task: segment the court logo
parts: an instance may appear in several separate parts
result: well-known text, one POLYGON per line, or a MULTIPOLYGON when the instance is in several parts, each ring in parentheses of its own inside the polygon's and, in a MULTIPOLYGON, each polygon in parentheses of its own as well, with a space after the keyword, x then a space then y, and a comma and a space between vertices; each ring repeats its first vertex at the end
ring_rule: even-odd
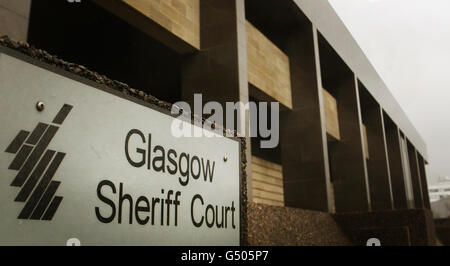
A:
POLYGON ((73 107, 65 103, 53 120, 51 124, 42 123, 38 123, 32 132, 21 130, 4 152, 16 154, 8 169, 18 171, 10 186, 21 188, 15 199, 16 202, 22 202, 26 204, 24 206, 17 219, 44 220, 51 221, 63 199, 61 196, 54 196, 61 182, 52 180, 57 170, 65 156, 64 152, 57 152, 47 148, 53 138, 73 107))

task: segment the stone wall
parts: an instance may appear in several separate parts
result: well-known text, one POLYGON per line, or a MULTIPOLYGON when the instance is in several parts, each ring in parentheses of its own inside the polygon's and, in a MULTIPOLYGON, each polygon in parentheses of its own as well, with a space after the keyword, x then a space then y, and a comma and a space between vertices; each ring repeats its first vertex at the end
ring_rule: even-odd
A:
POLYGON ((326 246, 330 245, 343 246, 354 245, 336 223, 331 214, 327 213, 286 207, 271 206, 263 204, 249 203, 247 211, 248 219, 248 244, 258 246, 268 246, 272 245, 293 246, 303 245, 310 246, 326 246))
POLYGON ((367 212, 359 212, 340 214, 336 214, 334 217, 337 223, 351 239, 356 245, 366 245, 368 238, 377 238, 381 241, 381 245, 388 246, 430 246, 437 245, 435 227, 431 211, 424 209, 407 209, 405 210, 367 212))
MULTIPOLYGON (((263 204, 249 203, 247 208, 248 228, 248 245, 262 246, 279 245, 285 246, 302 245, 310 246, 319 245, 327 245, 347 246, 352 245, 365 246, 369 238, 378 238, 383 246, 432 246, 437 244, 434 222, 430 211, 425 209, 415 210, 405 210, 370 212, 360 212, 341 214, 335 214, 285 207, 271 206, 263 204)), ((438 223, 436 228, 443 244, 448 245, 450 223, 446 220, 438 223)))

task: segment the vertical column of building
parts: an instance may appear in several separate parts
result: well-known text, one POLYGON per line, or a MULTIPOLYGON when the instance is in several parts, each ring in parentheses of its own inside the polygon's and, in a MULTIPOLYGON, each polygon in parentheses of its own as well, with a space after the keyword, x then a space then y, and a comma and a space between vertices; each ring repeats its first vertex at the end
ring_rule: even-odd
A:
POLYGON ((421 179, 420 174, 418 161, 417 152, 413 145, 408 141, 407 140, 408 153, 410 169, 412 186, 414 198, 415 208, 419 209, 424 207, 421 179))
POLYGON ((12 39, 19 41, 27 41, 28 26, 30 9, 31 5, 31 0, 12 1, 6 0, 4 1, 0 1, 0 35, 8 35, 12 39))
POLYGON ((318 64, 317 38, 315 38, 315 29, 311 23, 306 23, 302 27, 298 27, 287 36, 284 49, 285 53, 289 56, 290 64, 292 95, 292 110, 281 113, 280 126, 280 131, 284 186, 285 206, 326 211, 331 210, 331 198, 329 188, 329 178, 325 124, 324 124, 323 101, 318 76, 321 72, 318 64))
POLYGON ((386 210, 393 209, 393 204, 390 173, 387 149, 387 144, 385 136, 383 116, 381 107, 378 105, 371 114, 368 114, 366 126, 368 131, 367 135, 369 146, 370 159, 368 161, 368 173, 369 179, 372 210, 386 210))
MULTIPOLYGON (((217 0, 200 0, 200 37, 201 47, 200 51, 188 57, 183 63, 182 78, 182 99, 193 104, 194 93, 202 94, 203 102, 210 101, 215 101, 221 103, 225 112, 225 102, 239 102, 248 103, 247 61, 246 46, 245 9, 244 2, 239 0, 231 0, 227 1, 217 0)), ((247 137, 247 173, 251 173, 251 157, 250 142, 247 137)), ((248 200, 252 200, 251 190, 252 189, 248 189, 248 200)), ((251 188, 251 179, 247 177, 247 187, 251 188)), ((248 126, 248 113, 244 115, 248 126)))
POLYGON ((387 150, 388 156, 391 181, 392 192, 394 207, 396 209, 407 209, 408 207, 405 185, 404 175, 402 165, 403 165, 401 152, 400 139, 400 133, 398 127, 386 113, 383 113, 384 119, 385 130, 387 150))
POLYGON ((428 209, 431 209, 429 196, 429 192, 427 182, 425 166, 425 162, 422 156, 417 151, 418 157, 418 163, 419 171, 421 179, 421 184, 423 199, 424 203, 424 207, 428 209))
POLYGON ((356 78, 350 75, 336 90, 336 100, 338 103, 338 107, 340 134, 340 141, 336 142, 330 150, 330 160, 332 163, 331 172, 333 176, 333 180, 335 195, 336 212, 370 211, 370 198, 368 188, 367 171, 365 157, 365 148, 363 144, 363 132, 359 100, 359 96, 356 78))
POLYGON ((388 162, 384 129, 384 124, 381 107, 368 93, 359 82, 360 94, 366 94, 361 103, 363 122, 366 128, 368 156, 367 161, 367 166, 372 210, 387 210, 392 209, 391 187, 390 174, 388 166, 388 162))

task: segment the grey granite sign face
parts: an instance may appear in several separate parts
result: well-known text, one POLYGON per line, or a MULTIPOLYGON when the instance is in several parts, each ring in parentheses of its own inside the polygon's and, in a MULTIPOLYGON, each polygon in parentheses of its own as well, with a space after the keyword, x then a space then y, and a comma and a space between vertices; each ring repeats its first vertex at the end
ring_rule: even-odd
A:
POLYGON ((176 138, 171 135, 171 125, 175 118, 166 113, 121 97, 110 91, 96 88, 85 83, 51 71, 0 51, 0 149, 0 214, 0 245, 65 245, 74 239, 82 245, 239 245, 241 229, 240 217, 241 209, 240 170, 241 164, 241 142, 223 137, 203 138, 176 138))

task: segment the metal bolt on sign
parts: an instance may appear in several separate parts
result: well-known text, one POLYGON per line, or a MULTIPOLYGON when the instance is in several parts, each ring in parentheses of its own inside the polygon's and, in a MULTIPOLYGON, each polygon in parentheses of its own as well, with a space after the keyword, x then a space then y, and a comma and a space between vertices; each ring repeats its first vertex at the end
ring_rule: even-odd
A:
POLYGON ((44 110, 45 108, 45 104, 43 102, 39 101, 36 103, 36 109, 40 112, 44 110))

